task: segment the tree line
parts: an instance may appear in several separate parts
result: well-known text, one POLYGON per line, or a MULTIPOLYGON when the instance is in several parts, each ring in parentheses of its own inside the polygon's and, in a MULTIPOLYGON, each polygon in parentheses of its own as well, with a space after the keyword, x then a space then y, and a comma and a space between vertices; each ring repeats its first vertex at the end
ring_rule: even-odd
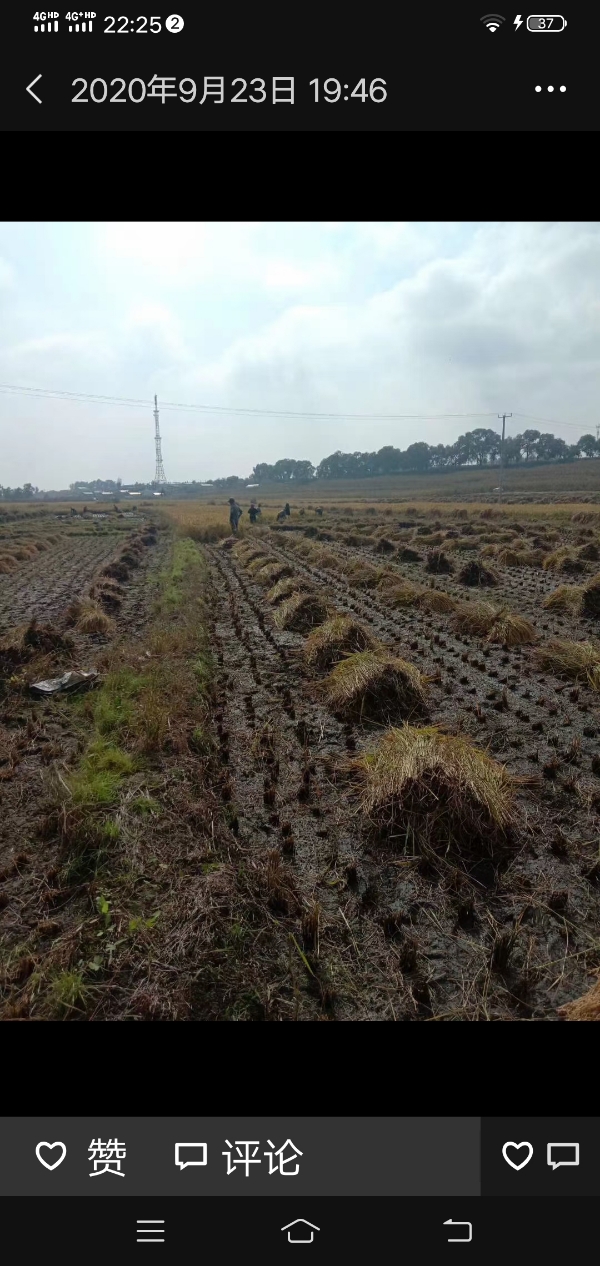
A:
MULTIPOLYGON (((408 473, 424 473, 471 467, 544 463, 561 463, 600 456, 600 441, 591 434, 585 434, 573 445, 548 433, 532 430, 505 439, 503 454, 500 434, 491 428, 477 428, 462 435, 451 445, 431 445, 421 441, 413 443, 404 450, 386 445, 376 452, 345 453, 339 450, 325 458, 315 467, 309 460, 281 459, 273 464, 258 463, 247 478, 234 475, 207 481, 170 482, 162 487, 167 496, 171 492, 194 497, 199 489, 209 487, 217 491, 241 489, 253 484, 259 485, 267 483, 293 484, 340 479, 352 479, 408 473)), ((78 490, 93 492, 112 491, 118 496, 121 491, 121 480, 80 481, 69 486, 75 496, 78 490)), ((29 483, 20 488, 5 488, 0 485, 0 500, 24 500, 40 494, 40 490, 29 483)), ((140 483, 127 486, 134 490, 143 490, 152 485, 140 483)))
POLYGON ((508 466, 523 464, 565 462, 600 456, 600 442, 591 434, 583 435, 577 443, 569 444, 551 434, 532 429, 505 439, 503 455, 500 433, 490 428, 477 428, 462 435, 451 445, 430 445, 422 441, 413 443, 404 450, 391 446, 385 446, 376 452, 360 452, 346 453, 339 450, 325 458, 316 466, 309 462, 283 459, 273 464, 261 463, 256 465, 246 480, 233 475, 225 479, 210 481, 215 488, 242 486, 249 484, 308 482, 315 480, 352 479, 385 475, 439 471, 475 466, 479 468, 504 464, 508 466))

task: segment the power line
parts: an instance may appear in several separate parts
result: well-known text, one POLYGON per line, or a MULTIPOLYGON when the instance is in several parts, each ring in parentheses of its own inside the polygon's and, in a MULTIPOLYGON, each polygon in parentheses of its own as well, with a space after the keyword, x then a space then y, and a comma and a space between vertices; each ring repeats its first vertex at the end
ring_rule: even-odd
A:
POLYGON ((75 402, 125 405, 127 406, 134 405, 146 408, 152 405, 149 400, 137 400, 124 398, 87 395, 83 393, 73 393, 64 391, 16 387, 0 384, 0 392, 38 397, 71 400, 75 402))
MULTIPOLYGON (((167 408, 196 411, 208 413, 223 413, 251 415, 289 417, 296 418, 376 420, 406 420, 417 419, 430 421, 448 418, 469 418, 496 417, 493 413, 399 414, 387 414, 371 413, 359 414, 343 412, 318 412, 264 409, 210 405, 193 405, 174 402, 165 402, 161 400, 161 409, 167 408)), ((0 384, 0 392, 93 403, 127 405, 151 407, 152 401, 78 392, 69 392, 57 389, 26 388, 9 384, 0 384)))
POLYGON ((514 416, 517 417, 548 423, 547 424, 565 427, 569 427, 580 430, 584 424, 563 422, 556 420, 539 417, 532 415, 527 415, 520 413, 515 413, 514 416))
MULTIPOLYGON (((224 406, 161 401, 161 408, 206 413, 254 416, 351 420, 385 420, 394 421, 411 420, 432 421, 456 418, 482 418, 500 416, 491 412, 470 413, 416 414, 398 414, 300 411, 263 409, 235 406, 224 406)), ((0 384, 0 393, 17 394, 40 398, 61 399, 74 402, 147 408, 153 406, 150 399, 131 398, 79 392, 72 392, 60 389, 44 389, 7 384, 0 384)), ((542 422, 551 425, 581 430, 583 423, 571 423, 516 412, 513 417, 542 422)))

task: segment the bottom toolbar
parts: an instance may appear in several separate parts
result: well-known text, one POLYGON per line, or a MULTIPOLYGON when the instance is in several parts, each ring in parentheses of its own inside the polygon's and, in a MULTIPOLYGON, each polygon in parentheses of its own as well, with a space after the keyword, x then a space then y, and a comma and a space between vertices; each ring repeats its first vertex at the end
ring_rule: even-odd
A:
POLYGON ((584 1199, 566 1199, 556 1203, 544 1198, 523 1199, 483 1198, 312 1198, 244 1199, 234 1204, 221 1198, 106 1199, 101 1206, 89 1198, 71 1199, 66 1213, 64 1199, 19 1197, 0 1200, 4 1244, 12 1244, 26 1261, 53 1259, 65 1266, 104 1264, 108 1250, 112 1266, 129 1265, 143 1245, 154 1244, 154 1254, 164 1263, 261 1260, 261 1264, 284 1266, 290 1254, 308 1265, 336 1261, 358 1266, 374 1254, 402 1263, 421 1259, 442 1264, 457 1255, 482 1266, 511 1257, 511 1266, 528 1266, 533 1258, 561 1266, 566 1257, 585 1251, 596 1229, 595 1201, 584 1199))

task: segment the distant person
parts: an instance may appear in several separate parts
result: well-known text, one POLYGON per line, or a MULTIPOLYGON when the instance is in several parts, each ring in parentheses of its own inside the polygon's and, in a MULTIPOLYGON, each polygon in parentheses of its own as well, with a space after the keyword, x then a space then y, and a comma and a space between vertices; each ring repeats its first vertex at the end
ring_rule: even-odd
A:
POLYGON ((238 533, 238 524, 243 512, 242 508, 237 504, 234 498, 229 498, 230 516, 230 524, 233 535, 238 533))
POLYGON ((289 503, 286 503, 283 510, 277 515, 277 521, 282 523, 285 518, 290 517, 291 513, 289 503))
POLYGON ((252 500, 248 513, 251 524, 255 524, 258 518, 261 514, 260 506, 258 507, 255 500, 252 500))

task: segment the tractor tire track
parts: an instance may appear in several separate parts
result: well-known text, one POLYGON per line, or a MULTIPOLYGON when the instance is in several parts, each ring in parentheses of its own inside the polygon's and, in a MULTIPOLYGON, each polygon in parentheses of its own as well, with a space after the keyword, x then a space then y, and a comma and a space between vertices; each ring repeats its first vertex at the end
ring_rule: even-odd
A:
MULTIPOLYGON (((352 727, 343 725, 298 687, 300 637, 276 630, 265 616, 260 593, 224 551, 205 546, 212 569, 216 599, 214 641, 219 667, 220 688, 216 719, 225 772, 224 793, 235 835, 247 850, 278 849, 298 891, 304 912, 319 906, 321 923, 320 952, 329 982, 327 1003, 336 1019, 392 1019, 404 991, 396 959, 386 942, 381 926, 368 917, 368 901, 376 865, 366 849, 358 819, 333 780, 334 770, 356 746, 352 727)), ((302 945, 301 926, 296 935, 302 945)))

